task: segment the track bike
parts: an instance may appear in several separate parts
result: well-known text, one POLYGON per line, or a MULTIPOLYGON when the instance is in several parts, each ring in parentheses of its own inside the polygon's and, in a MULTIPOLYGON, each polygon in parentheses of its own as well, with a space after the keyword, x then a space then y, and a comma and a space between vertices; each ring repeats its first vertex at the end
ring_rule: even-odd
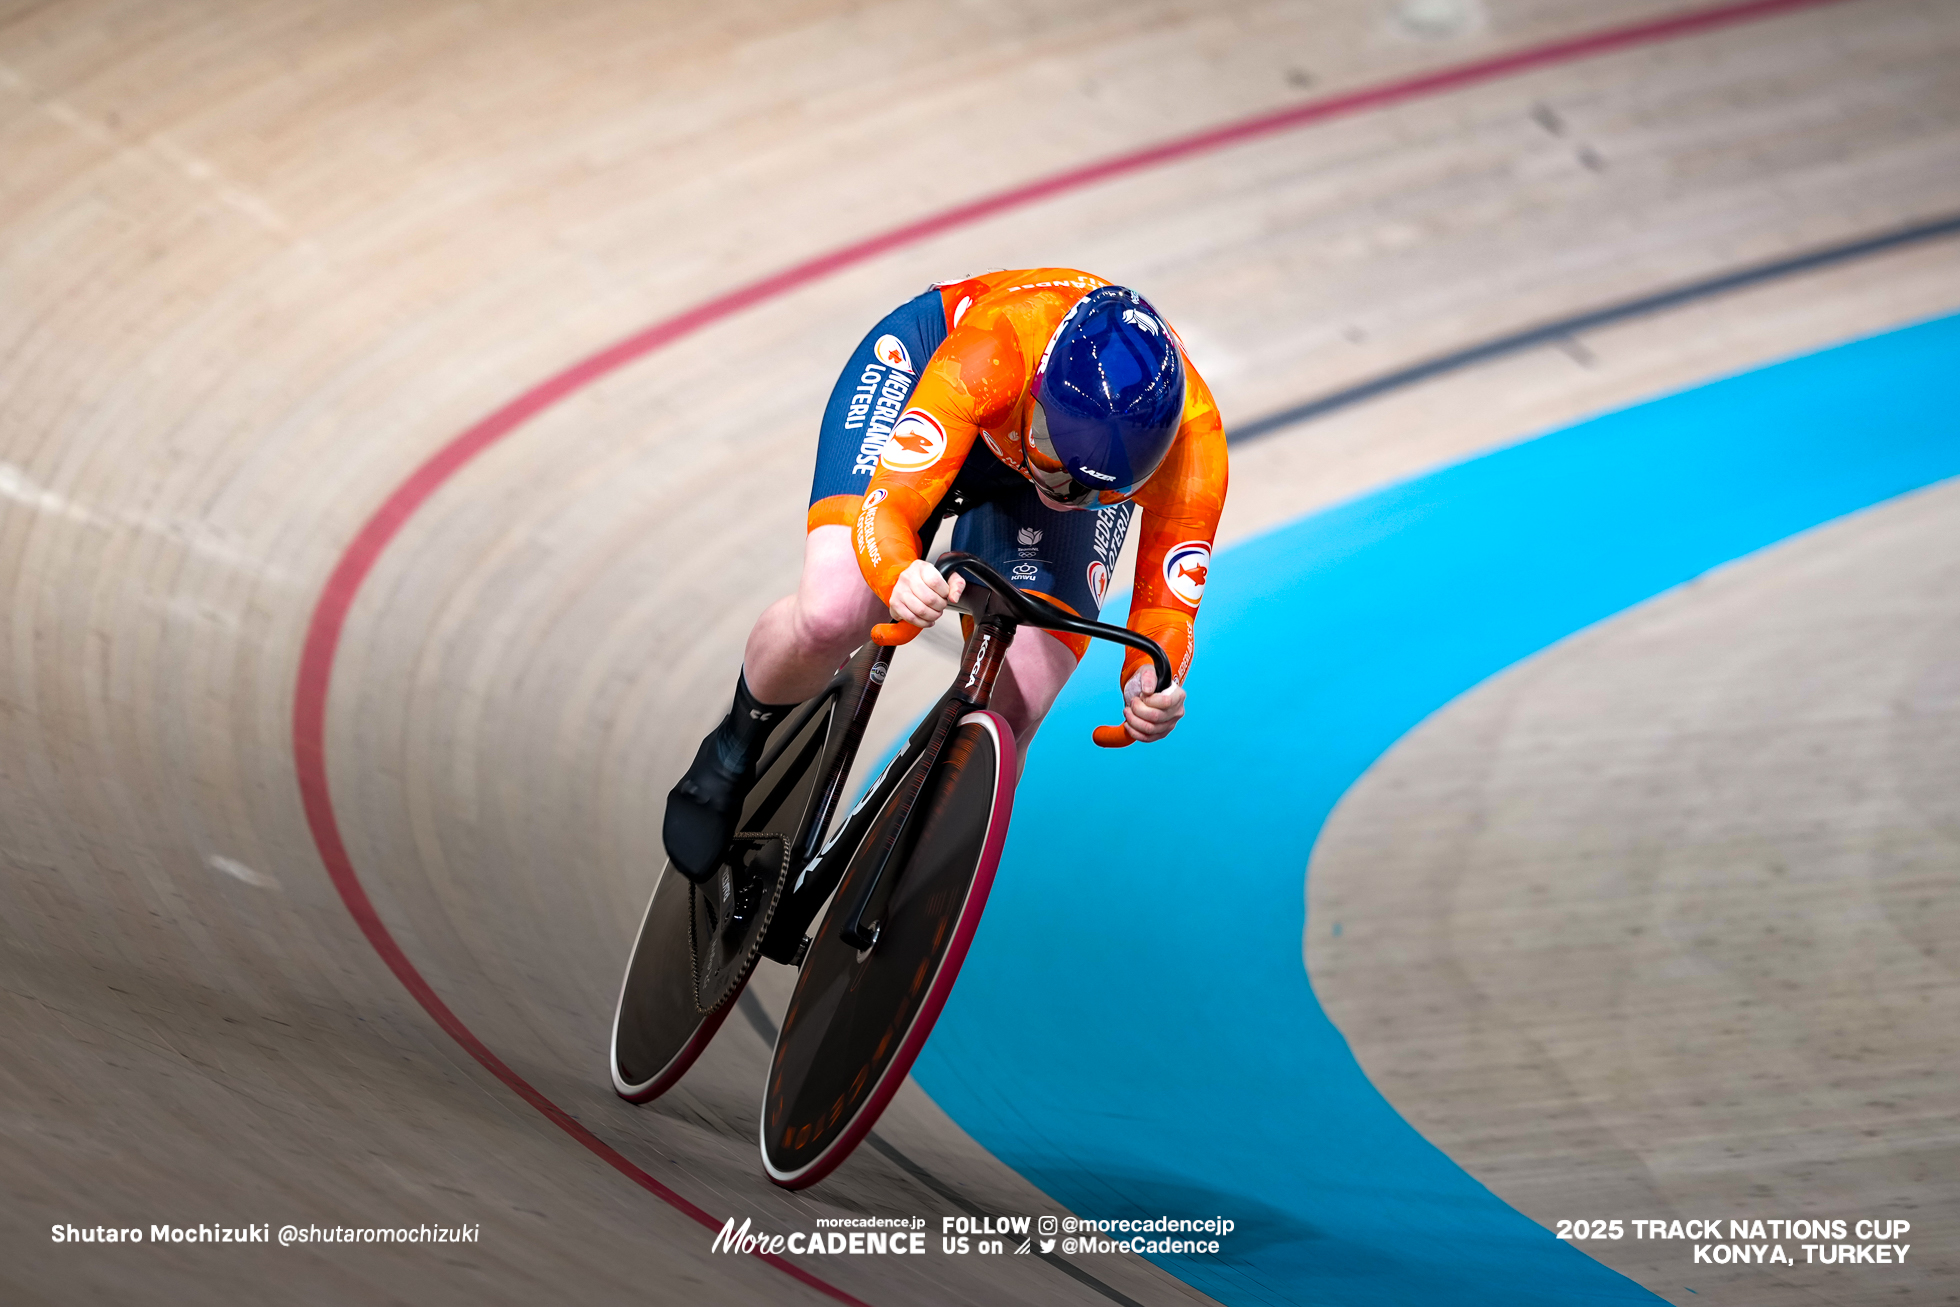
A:
MULTIPOLYGON (((900 627, 880 627, 820 693, 794 710, 768 740, 734 840, 712 877, 696 886, 668 864, 657 881, 621 986, 609 1053, 614 1088, 628 1102, 649 1102, 675 1084, 709 1043, 762 957, 800 968, 765 1083, 759 1135, 764 1167, 772 1182, 793 1189, 815 1184, 844 1160, 874 1125, 915 1061, 955 981, 985 906, 1005 838, 1016 781, 1016 746, 1010 726, 987 706, 1007 650, 1021 624, 1108 640, 1147 652, 1161 686, 1171 683, 1169 661, 1158 644, 1121 626, 1086 620, 1019 590, 982 560, 954 551, 937 560, 942 575, 964 574, 968 586, 953 609, 964 614, 967 637, 955 681, 848 812, 841 812, 849 773, 890 665, 900 627)), ((1096 743, 1117 748, 1130 739, 1121 726, 1096 728, 1096 743)))

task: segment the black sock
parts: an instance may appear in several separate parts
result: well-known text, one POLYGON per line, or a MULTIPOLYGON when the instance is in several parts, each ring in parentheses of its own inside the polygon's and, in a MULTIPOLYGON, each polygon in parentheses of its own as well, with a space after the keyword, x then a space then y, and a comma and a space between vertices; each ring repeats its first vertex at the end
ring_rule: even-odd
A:
POLYGON ((757 699, 748 687, 745 674, 739 674, 732 709, 716 732, 717 751, 724 766, 736 773, 744 772, 760 754, 772 730, 796 704, 766 704, 757 699))

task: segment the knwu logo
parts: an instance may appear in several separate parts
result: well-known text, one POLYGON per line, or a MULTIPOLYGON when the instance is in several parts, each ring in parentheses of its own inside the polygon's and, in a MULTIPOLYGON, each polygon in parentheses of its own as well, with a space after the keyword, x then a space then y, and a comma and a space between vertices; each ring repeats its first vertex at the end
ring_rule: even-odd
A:
POLYGON ((879 462, 885 468, 899 472, 919 471, 934 465, 946 450, 947 436, 942 426, 930 414, 918 409, 907 409, 894 426, 881 451, 879 462))
POLYGON ((1163 573, 1166 586, 1177 599, 1195 608, 1201 600, 1208 575, 1210 548, 1207 542, 1194 540, 1178 543, 1167 552, 1163 566, 1163 573))

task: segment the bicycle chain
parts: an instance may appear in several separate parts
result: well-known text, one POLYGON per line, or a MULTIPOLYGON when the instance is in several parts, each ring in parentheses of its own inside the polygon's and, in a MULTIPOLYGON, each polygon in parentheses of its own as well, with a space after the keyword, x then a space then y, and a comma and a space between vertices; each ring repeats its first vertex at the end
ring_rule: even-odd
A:
MULTIPOLYGON (((778 832, 763 831, 759 832, 738 832, 731 841, 731 848, 744 841, 777 841, 782 849, 775 889, 760 912, 759 918, 747 931, 746 955, 742 958, 738 974, 746 976, 758 958, 763 940, 782 897, 782 891, 789 867, 789 838, 778 832)), ((706 1016, 719 1009, 739 992, 740 984, 732 986, 714 1004, 703 1006, 702 984, 704 980, 697 922, 700 910, 694 895, 705 892, 705 887, 689 880, 688 931, 694 1007, 699 1015, 706 1016)))

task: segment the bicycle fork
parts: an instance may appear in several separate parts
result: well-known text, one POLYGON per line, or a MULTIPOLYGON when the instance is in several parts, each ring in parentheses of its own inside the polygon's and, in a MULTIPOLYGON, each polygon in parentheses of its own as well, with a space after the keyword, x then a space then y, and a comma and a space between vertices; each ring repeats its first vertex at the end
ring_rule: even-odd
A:
POLYGON ((926 745, 905 776, 893 819, 871 852, 871 870, 844 917, 840 938, 862 954, 875 948, 898 876, 895 869, 904 867, 916 839, 918 803, 944 745, 961 716, 986 707, 1017 625, 1013 618, 996 612, 980 618, 965 647, 958 680, 936 709, 938 715, 926 745))

